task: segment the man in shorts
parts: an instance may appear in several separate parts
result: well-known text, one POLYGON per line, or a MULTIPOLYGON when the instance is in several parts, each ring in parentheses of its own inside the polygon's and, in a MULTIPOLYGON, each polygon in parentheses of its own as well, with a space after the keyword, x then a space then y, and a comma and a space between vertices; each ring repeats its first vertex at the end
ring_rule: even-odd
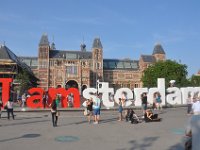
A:
POLYGON ((100 101, 99 95, 96 95, 96 97, 97 98, 93 99, 93 104, 94 118, 94 124, 98 124, 99 123, 100 115, 101 99, 100 101))

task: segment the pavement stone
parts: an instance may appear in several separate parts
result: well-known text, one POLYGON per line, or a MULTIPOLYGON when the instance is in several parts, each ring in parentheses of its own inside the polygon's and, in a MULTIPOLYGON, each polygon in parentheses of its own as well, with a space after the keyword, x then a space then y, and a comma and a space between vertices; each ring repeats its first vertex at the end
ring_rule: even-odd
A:
MULTIPOLYGON (((86 150, 125 150, 179 150, 183 149, 184 141, 186 140, 184 133, 188 118, 189 117, 186 113, 186 107, 179 107, 175 108, 171 108, 163 109, 163 113, 159 114, 163 121, 160 122, 132 124, 124 121, 121 122, 117 121, 118 111, 113 109, 109 111, 103 110, 101 113, 101 119, 100 124, 89 124, 86 118, 81 111, 62 111, 59 117, 58 127, 53 127, 52 124, 50 111, 47 110, 43 111, 22 112, 18 111, 15 112, 15 120, 7 120, 5 111, 2 115, 4 117, 0 119, 0 150, 9 150, 13 149, 18 150, 26 149, 31 150, 53 150, 57 149, 62 150, 79 150, 77 149, 86 150)), ((141 115, 141 110, 136 110, 137 115, 141 115)))

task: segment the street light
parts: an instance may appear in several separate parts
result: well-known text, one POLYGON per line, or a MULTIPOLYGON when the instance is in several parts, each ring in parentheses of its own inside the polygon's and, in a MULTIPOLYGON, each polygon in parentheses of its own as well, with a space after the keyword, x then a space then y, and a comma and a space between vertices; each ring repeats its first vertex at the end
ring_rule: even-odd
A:
POLYGON ((98 91, 99 79, 96 80, 96 85, 97 93, 98 95, 98 91))

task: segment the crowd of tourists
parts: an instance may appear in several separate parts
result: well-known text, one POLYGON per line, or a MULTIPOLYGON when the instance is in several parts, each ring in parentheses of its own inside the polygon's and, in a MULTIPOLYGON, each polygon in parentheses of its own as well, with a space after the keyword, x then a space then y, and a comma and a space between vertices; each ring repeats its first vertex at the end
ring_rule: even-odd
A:
MULTIPOLYGON (((160 111, 161 113, 162 111, 162 100, 161 96, 159 92, 156 92, 154 95, 153 105, 150 106, 148 102, 147 95, 147 93, 143 93, 141 96, 142 111, 142 115, 137 115, 133 109, 134 108, 127 108, 126 109, 125 104, 127 100, 124 92, 122 95, 118 102, 118 121, 123 121, 130 122, 133 124, 135 124, 143 122, 160 122, 162 119, 158 116, 160 111)), ((200 138, 200 97, 197 95, 191 95, 191 92, 188 96, 187 103, 187 113, 189 116, 189 120, 188 125, 186 131, 186 136, 190 137, 188 141, 186 142, 185 147, 189 148, 190 150, 193 146, 193 149, 198 149, 200 146, 200 142, 199 144, 200 138)), ((86 107, 84 111, 84 115, 87 116, 88 123, 99 124, 100 122, 101 107, 102 105, 102 99, 100 94, 95 94, 94 96, 89 99, 86 100, 86 107)), ((48 93, 45 93, 43 97, 43 108, 50 108, 52 117, 52 121, 53 127, 56 127, 58 122, 58 118, 60 114, 58 110, 59 104, 60 104, 61 96, 58 94, 54 100, 49 104, 48 99, 48 93)), ((10 98, 5 105, 3 104, 2 99, 2 95, 0 95, 0 119, 1 117, 2 109, 5 109, 7 112, 7 119, 10 120, 10 116, 11 114, 13 121, 15 118, 15 116, 13 112, 13 101, 10 96, 10 98)), ((24 94, 23 94, 19 102, 23 112, 24 107, 25 109, 27 96, 29 95, 24 94)), ((73 94, 69 94, 67 98, 69 108, 73 106, 73 94)))

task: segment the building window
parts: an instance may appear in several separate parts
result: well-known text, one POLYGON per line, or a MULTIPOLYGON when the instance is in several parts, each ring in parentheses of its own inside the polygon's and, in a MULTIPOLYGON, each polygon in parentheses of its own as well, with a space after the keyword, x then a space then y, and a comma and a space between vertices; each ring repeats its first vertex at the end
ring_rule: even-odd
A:
POLYGON ((66 73, 70 75, 77 75, 78 71, 77 70, 77 66, 67 66, 66 72, 67 71, 66 73))
POLYGON ((140 86, 137 84, 135 84, 135 88, 138 88, 140 86))
POLYGON ((126 79, 132 79, 132 75, 130 74, 126 74, 126 79))
POLYGON ((96 63, 96 69, 101 69, 101 63, 96 63))
POLYGON ((41 60, 40 64, 40 68, 47 68, 48 66, 47 67, 47 62, 42 60, 41 60))

